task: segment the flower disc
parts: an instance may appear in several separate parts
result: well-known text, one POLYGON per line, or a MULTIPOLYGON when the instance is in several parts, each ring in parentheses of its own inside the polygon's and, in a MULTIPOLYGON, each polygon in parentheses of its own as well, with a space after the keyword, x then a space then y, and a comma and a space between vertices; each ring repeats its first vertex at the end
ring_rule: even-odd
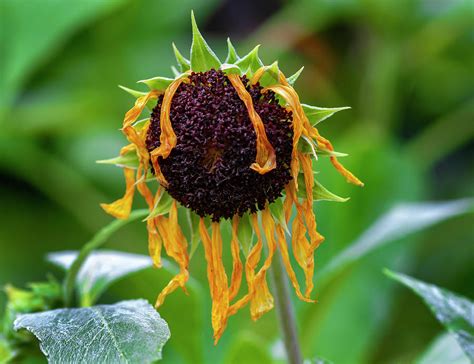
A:
MULTIPOLYGON (((280 196, 286 184, 291 180, 290 167, 292 152, 292 113, 281 106, 272 91, 262 92, 262 88, 259 84, 251 85, 244 75, 241 79, 252 98, 254 108, 262 120, 269 141, 275 150, 277 163, 276 168, 264 174, 260 174, 249 167, 256 161, 256 134, 246 108, 226 75, 221 71, 210 70, 202 73, 192 73, 186 82, 180 85, 173 97, 170 110, 170 118, 173 129, 177 137, 177 144, 166 159, 159 157, 159 164, 164 177, 168 183, 167 190, 172 197, 201 216, 211 216, 214 221, 263 209, 267 202, 271 203, 280 196)), ((156 106, 153 110, 147 137, 147 148, 150 152, 160 145, 160 114, 164 97, 160 97, 156 106)))

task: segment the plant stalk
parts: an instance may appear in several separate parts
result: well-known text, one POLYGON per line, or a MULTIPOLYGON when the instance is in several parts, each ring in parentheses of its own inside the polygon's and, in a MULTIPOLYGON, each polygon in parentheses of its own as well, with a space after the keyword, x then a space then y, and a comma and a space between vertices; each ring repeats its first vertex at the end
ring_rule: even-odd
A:
POLYGON ((66 273, 63 289, 64 301, 66 307, 70 307, 73 301, 74 295, 74 290, 77 277, 83 264, 92 251, 102 246, 108 239, 111 235, 122 227, 133 221, 146 217, 149 213, 149 210, 145 209, 142 209, 133 211, 127 219, 117 220, 119 219, 113 221, 101 229, 84 245, 70 267, 69 268, 66 273))
POLYGON ((303 364, 303 359, 298 338, 296 322, 293 306, 291 301, 289 287, 284 268, 281 261, 281 257, 279 252, 277 252, 274 257, 271 269, 271 277, 272 275, 275 291, 275 305, 282 333, 286 351, 288 363, 293 364, 303 364))

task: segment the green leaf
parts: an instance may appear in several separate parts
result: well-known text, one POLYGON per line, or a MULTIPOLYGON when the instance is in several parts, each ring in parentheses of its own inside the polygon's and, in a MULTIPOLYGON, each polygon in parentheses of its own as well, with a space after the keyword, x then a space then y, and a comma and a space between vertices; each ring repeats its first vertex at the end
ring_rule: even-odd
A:
POLYGON ((232 344, 227 351, 224 362, 229 364, 252 363, 259 363, 264 364, 273 362, 267 343, 263 341, 261 337, 251 332, 242 332, 239 336, 232 341, 232 344))
POLYGON ((139 160, 136 152, 135 151, 131 151, 123 155, 120 155, 116 157, 108 159, 95 161, 97 162, 95 163, 102 164, 111 164, 120 167, 134 168, 134 169, 138 168, 139 162, 139 160))
POLYGON ((447 363, 454 364, 470 364, 471 362, 462 349, 452 333, 447 332, 437 337, 427 350, 417 361, 416 364, 443 364, 447 363))
POLYGON ((304 69, 304 66, 300 68, 296 73, 292 75, 287 78, 288 83, 293 86, 296 81, 299 77, 304 69))
POLYGON ((247 212, 239 219, 238 234, 238 238, 245 256, 248 256, 253 243, 254 233, 252 225, 251 226, 250 216, 247 212))
POLYGON ((179 69, 181 72, 181 73, 189 70, 191 66, 191 65, 190 61, 183 56, 179 51, 176 46, 175 43, 172 43, 173 50, 178 64, 179 69))
POLYGON ((444 325, 446 329, 454 334, 461 347, 470 359, 474 361, 474 303, 467 299, 437 286, 423 282, 406 275, 388 270, 384 270, 386 275, 409 288, 422 298, 438 320, 444 325))
POLYGON ((175 77, 180 77, 181 75, 181 74, 175 66, 171 66, 171 68, 172 72, 175 77))
POLYGON ((240 58, 237 53, 232 43, 231 42, 230 38, 227 38, 228 52, 227 59, 226 57, 225 63, 231 64, 237 62, 240 58))
POLYGON ((153 78, 138 81, 139 83, 143 83, 147 85, 150 89, 150 90, 154 90, 165 91, 166 89, 174 80, 173 78, 162 77, 158 76, 153 78))
POLYGON ((314 126, 330 117, 337 112, 348 109, 350 109, 350 107, 327 108, 323 108, 309 105, 305 104, 301 104, 305 113, 309 120, 312 126, 314 126))
POLYGON ((15 330, 25 329, 33 333, 40 340, 40 347, 50 363, 149 363, 161 359, 161 351, 170 336, 168 325, 148 302, 144 300, 130 300, 111 305, 101 305, 85 308, 61 309, 31 314, 20 315, 15 321, 14 326, 15 330))
POLYGON ((240 75, 242 73, 240 68, 237 66, 238 65, 225 63, 221 65, 220 68, 224 73, 229 74, 238 74, 240 75))
POLYGON ((249 76, 250 76, 257 70, 261 67, 265 65, 263 63, 258 56, 258 52, 260 45, 257 45, 255 48, 242 58, 237 61, 236 63, 243 72, 245 74, 249 76))
MULTIPOLYGON (((349 200, 349 198, 344 198, 337 195, 331 192, 327 189, 315 178, 314 182, 313 191, 313 201, 318 201, 322 200, 327 201, 341 202, 345 202, 349 200)), ((306 199, 307 195, 305 185, 304 176, 301 172, 298 176, 298 187, 297 196, 300 198, 306 199)))
MULTIPOLYGON (((136 99, 147 95, 147 92, 138 91, 133 89, 131 89, 121 85, 119 85, 119 89, 120 88, 131 95, 136 99)), ((146 105, 147 109, 151 111, 156 105, 156 100, 152 99, 148 101, 146 105)))
POLYGON ((191 12, 192 30, 193 35, 193 39, 191 47, 191 69, 195 72, 203 72, 207 71, 211 69, 219 69, 221 63, 216 55, 205 41, 198 28, 196 22, 194 15, 194 12, 191 12))
POLYGON ((273 62, 270 66, 265 66, 265 69, 259 82, 262 86, 267 87, 274 84, 278 83, 280 70, 279 71, 278 61, 273 62))
POLYGON ((402 203, 396 205, 382 216, 357 239, 353 242, 344 250, 335 257, 331 259, 331 262, 320 271, 320 276, 324 276, 326 279, 349 265, 388 243, 402 238, 408 235, 419 231, 450 218, 470 212, 474 209, 474 199, 462 199, 445 202, 402 203))
MULTIPOLYGON (((114 251, 102 250, 92 253, 87 259, 79 272, 76 283, 76 288, 81 299, 81 306, 89 306, 93 304, 110 285, 118 280, 137 272, 152 267, 152 262, 150 257, 143 255, 114 251)), ((48 261, 65 270, 69 268, 78 255, 78 251, 62 251, 48 254, 47 259, 48 261)))

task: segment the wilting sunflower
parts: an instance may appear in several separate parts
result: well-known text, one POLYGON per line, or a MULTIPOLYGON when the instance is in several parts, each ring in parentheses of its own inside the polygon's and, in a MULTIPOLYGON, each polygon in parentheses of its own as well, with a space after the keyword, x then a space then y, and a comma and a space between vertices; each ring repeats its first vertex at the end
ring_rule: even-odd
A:
POLYGON ((124 88, 136 98, 135 105, 125 114, 122 130, 130 143, 122 148, 119 157, 108 161, 123 167, 126 184, 125 196, 113 203, 101 205, 105 211, 122 220, 130 215, 135 189, 142 195, 151 211, 146 220, 149 239, 149 251, 156 267, 161 267, 161 249, 178 264, 180 271, 159 294, 156 305, 161 307, 167 295, 180 286, 185 291, 190 257, 200 240, 204 249, 212 303, 212 324, 216 343, 222 334, 229 317, 248 304, 253 321, 273 308, 273 298, 268 287, 266 275, 277 248, 292 284, 300 300, 312 302, 314 262, 314 251, 324 239, 317 231, 313 203, 317 199, 343 200, 326 189, 314 178, 313 162, 319 156, 328 156, 336 169, 351 183, 363 185, 358 179, 341 165, 330 142, 321 135, 316 127, 319 122, 344 108, 321 108, 302 104, 293 86, 301 71, 288 78, 279 70, 277 62, 266 67, 259 58, 257 47, 244 57, 239 57, 229 39, 227 59, 222 63, 204 40, 192 15, 193 39, 189 61, 173 46, 178 64, 174 78, 156 77, 141 81, 151 89, 147 93, 124 88), (301 290, 292 265, 285 235, 291 236, 291 249, 296 262, 305 273, 305 290, 301 290), (233 263, 230 283, 222 259, 222 250, 230 246, 233 263), (178 214, 187 214, 193 234, 187 239, 178 222, 178 214), (221 223, 231 221, 232 239, 222 244, 221 223), (243 273, 247 282, 247 292, 238 299, 243 273), (146 118, 139 120, 146 107, 150 109, 146 118))

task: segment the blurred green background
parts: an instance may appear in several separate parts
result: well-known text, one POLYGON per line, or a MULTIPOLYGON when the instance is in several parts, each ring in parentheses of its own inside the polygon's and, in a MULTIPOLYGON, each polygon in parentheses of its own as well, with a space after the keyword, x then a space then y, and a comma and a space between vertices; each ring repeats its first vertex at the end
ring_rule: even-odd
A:
MULTIPOLYGON (((170 42, 174 41, 183 53, 191 43, 190 10, 194 8, 202 33, 223 60, 226 52, 226 36, 230 36, 242 56, 256 44, 262 44, 260 55, 267 65, 278 58, 280 67, 288 76, 304 65, 305 69, 296 86, 303 102, 325 107, 352 106, 321 125, 320 132, 332 140, 337 150, 351 153, 343 162, 367 184, 363 190, 345 184, 325 160, 318 162, 320 180, 338 194, 352 197, 346 204, 320 202, 316 206, 319 228, 327 240, 317 252, 316 287, 319 303, 312 306, 295 301, 304 357, 320 356, 338 363, 411 363, 443 329, 417 297, 392 282, 381 273, 383 266, 398 270, 472 298, 474 294, 474 214, 455 218, 386 246, 357 261, 325 285, 318 287, 318 270, 391 207, 402 201, 446 200, 474 196, 474 2, 458 0, 350 0, 252 1, 182 0, 178 1, 84 0, 71 2, 56 0, 0 0, 0 286, 9 282, 21 287, 29 281, 43 280, 47 271, 61 275, 43 260, 46 252, 79 248, 96 230, 111 220, 100 208, 98 203, 112 201, 122 195, 124 185, 120 168, 95 164, 96 160, 115 156, 125 140, 118 130, 124 114, 134 101, 116 86, 120 84, 134 88, 136 80, 162 75, 171 76, 170 65, 175 62, 170 42)), ((233 318, 219 345, 214 347, 211 340, 210 305, 204 261, 200 248, 191 263, 190 297, 179 292, 170 297, 160 313, 168 321, 173 336, 164 351, 164 363, 224 362, 229 363, 265 363, 278 353, 276 316, 273 311, 254 324, 246 311, 233 318)), ((166 271, 146 271, 117 283, 101 302, 114 302, 120 299, 144 297, 152 301, 171 276, 166 271)), ((145 224, 135 223, 115 235, 107 248, 147 254, 145 224)), ((0 295, 0 309, 6 298, 0 295)))

